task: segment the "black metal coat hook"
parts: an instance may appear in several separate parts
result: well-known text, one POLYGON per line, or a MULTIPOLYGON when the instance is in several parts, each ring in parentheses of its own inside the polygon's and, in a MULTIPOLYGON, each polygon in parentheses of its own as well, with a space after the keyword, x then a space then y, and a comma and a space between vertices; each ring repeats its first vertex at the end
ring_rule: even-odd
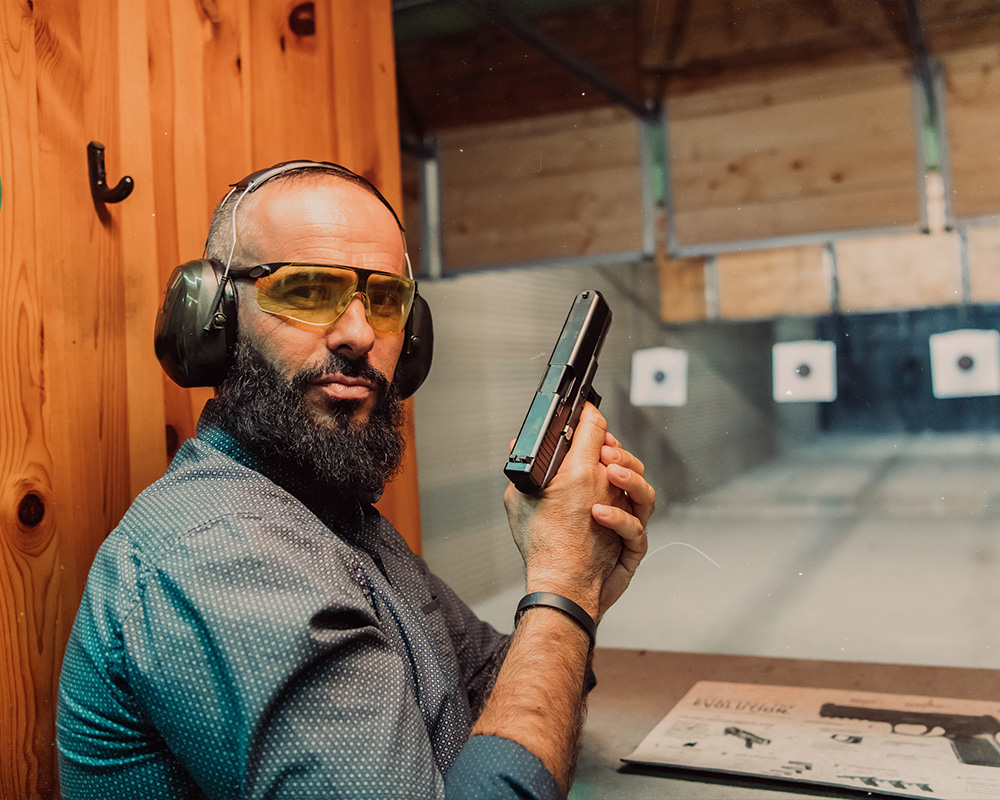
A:
POLYGON ((92 141, 87 145, 90 188, 95 199, 103 203, 117 203, 127 198, 134 188, 134 180, 129 176, 123 176, 113 188, 108 188, 105 170, 105 149, 103 143, 92 141))

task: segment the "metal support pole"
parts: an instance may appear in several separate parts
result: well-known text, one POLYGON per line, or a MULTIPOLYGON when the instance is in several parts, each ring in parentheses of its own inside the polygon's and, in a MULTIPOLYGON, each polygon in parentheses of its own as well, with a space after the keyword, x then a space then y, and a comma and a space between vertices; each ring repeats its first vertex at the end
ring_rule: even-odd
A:
POLYGON ((441 231, 441 197, 438 150, 436 139, 427 136, 424 141, 424 156, 421 161, 421 194, 423 213, 423 245, 422 250, 424 271, 427 277, 438 280, 443 274, 442 238, 441 231))

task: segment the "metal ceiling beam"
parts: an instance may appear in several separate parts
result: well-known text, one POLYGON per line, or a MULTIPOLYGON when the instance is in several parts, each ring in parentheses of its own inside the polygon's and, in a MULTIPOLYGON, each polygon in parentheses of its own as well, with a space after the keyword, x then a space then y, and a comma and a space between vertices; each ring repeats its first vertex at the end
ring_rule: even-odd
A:
POLYGON ((405 154, 421 160, 428 158, 433 154, 431 147, 428 143, 428 134, 423 120, 416 107, 397 62, 396 69, 397 100, 398 102, 401 151, 405 154))
POLYGON ((919 5, 919 0, 903 0, 905 8, 911 50, 914 69, 923 89, 926 100, 926 106, 932 122, 937 120, 937 105, 934 87, 934 73, 919 5))
POLYGON ((656 120, 659 113, 658 102, 650 100, 645 101, 634 96, 588 62, 574 54, 521 17, 507 9, 497 0, 459 0, 467 7, 491 23, 503 28, 522 41, 538 50, 619 104, 624 106, 641 119, 648 121, 656 120))
POLYGON ((440 0, 392 0, 393 11, 403 11, 436 3, 440 0))

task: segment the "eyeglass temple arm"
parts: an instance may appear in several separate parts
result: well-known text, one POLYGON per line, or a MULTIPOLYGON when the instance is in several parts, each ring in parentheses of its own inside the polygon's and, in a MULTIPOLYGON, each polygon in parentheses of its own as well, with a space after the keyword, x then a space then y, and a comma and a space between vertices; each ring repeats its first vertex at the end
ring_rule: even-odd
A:
POLYGON ((242 268, 238 267, 227 269, 220 280, 219 285, 211 304, 209 316, 203 328, 206 332, 223 327, 226 321, 225 313, 220 312, 221 299, 227 283, 234 277, 243 277, 247 276, 258 277, 273 273, 269 265, 255 265, 250 268, 242 268))
POLYGON ((225 314, 220 311, 221 300, 226 284, 229 279, 229 275, 224 275, 221 279, 217 290, 210 307, 210 312, 207 320, 203 328, 204 331, 208 332, 212 330, 220 329, 224 327, 226 320, 225 314))

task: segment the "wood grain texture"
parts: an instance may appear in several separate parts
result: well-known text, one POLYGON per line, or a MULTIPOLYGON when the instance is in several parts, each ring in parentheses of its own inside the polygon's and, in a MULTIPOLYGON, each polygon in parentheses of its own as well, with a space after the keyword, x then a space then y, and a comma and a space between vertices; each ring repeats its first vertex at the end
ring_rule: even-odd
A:
POLYGON ((661 318, 666 322, 675 323, 703 320, 707 317, 705 263, 705 259, 699 258, 669 259, 662 250, 658 256, 661 318))
MULTIPOLYGON (((171 0, 148 6, 149 44, 150 115, 152 132, 154 186, 156 194, 157 273, 162 287, 176 264, 201 257, 212 209, 234 182, 254 169, 250 153, 251 129, 249 118, 248 87, 249 13, 247 0, 222 0, 212 3, 193 3, 186 0, 171 0)), ((161 374, 165 407, 166 449, 171 456, 181 442, 194 435, 197 419, 212 390, 198 389, 185 390, 161 374)))
MULTIPOLYGON (((830 67, 907 59, 911 53, 905 6, 897 3, 866 4, 845 0, 829 0, 820 4, 807 0, 640 0, 641 9, 638 59, 643 73, 654 78, 672 95, 732 82, 794 72, 805 73, 830 67)), ((978 44, 995 43, 1000 29, 1000 7, 992 0, 918 0, 917 5, 930 52, 934 58, 978 44)))
POLYGON ((44 706, 39 708, 36 685, 48 681, 37 648, 31 646, 32 635, 39 627, 40 609, 33 608, 35 553, 44 552, 56 531, 52 517, 37 519, 37 512, 53 501, 52 464, 42 412, 45 389, 43 382, 43 284, 34 264, 37 123, 35 41, 35 24, 26 3, 5 3, 0 9, 0 23, 5 39, 0 55, 0 114, 6 122, 0 128, 0 295, 5 298, 4 313, 0 317, 0 661, 0 796, 35 798, 53 796, 51 751, 37 748, 41 737, 53 731, 44 706), (27 518, 25 510, 36 512, 27 518))
POLYGON ((887 4, 859 4, 846 0, 831 0, 820 4, 805 0, 701 0, 693 3, 682 0, 641 0, 642 9, 639 60, 644 71, 659 76, 661 83, 671 94, 698 90, 709 86, 779 74, 907 57, 904 8, 887 4))
POLYGON ((920 0, 919 5, 931 53, 942 54, 957 50, 966 50, 972 46, 995 44, 1000 33, 1000 6, 993 0, 948 0, 944 3, 937 0, 920 0))
POLYGON ((618 108, 446 132, 440 138, 440 163, 444 260, 447 269, 462 269, 510 263, 525 263, 624 252, 639 252, 642 248, 642 189, 640 181, 640 131, 636 119, 618 108))
POLYGON ((956 233, 920 234, 840 241, 835 245, 840 293, 840 307, 845 312, 890 310, 954 304, 961 302, 961 272, 959 239, 956 233))
POLYGON ((315 4, 315 29, 313 33, 294 33, 288 20, 293 4, 274 0, 250 4, 249 29, 249 91, 253 162, 256 168, 294 159, 336 160, 334 124, 336 115, 331 100, 333 90, 332 63, 332 25, 329 17, 332 4, 315 4))
MULTIPOLYGON (((428 132, 588 110, 611 105, 607 96, 540 50, 510 34, 500 26, 480 25, 472 29, 399 44, 400 91, 406 94, 418 120, 404 119, 404 129, 414 133, 414 122, 428 132)), ((632 94, 640 93, 637 51, 640 34, 637 3, 630 0, 613 0, 609 2, 579 6, 564 13, 531 14, 526 5, 518 9, 531 17, 531 25, 632 94)))
POLYGON ((330 9, 330 24, 337 38, 337 46, 331 50, 332 99, 334 119, 333 127, 336 155, 341 163, 373 181, 398 212, 402 206, 401 172, 399 144, 399 127, 395 97, 395 50, 392 35, 392 12, 391 5, 383 2, 370 3, 333 3, 330 9), (366 120, 363 134, 351 120, 366 120))
POLYGON ((975 303, 1000 303, 1000 226, 969 227, 966 233, 969 265, 971 301, 975 303))
POLYGON ((124 357, 126 372, 127 433, 129 473, 128 497, 134 497, 162 474, 167 466, 164 395, 161 389, 162 373, 155 359, 150 357, 150 328, 160 302, 163 284, 160 275, 151 116, 147 113, 131 113, 130 109, 150 109, 151 103, 147 37, 142 35, 147 29, 146 4, 141 0, 118 0, 118 73, 129 78, 120 82, 120 103, 125 112, 119 115, 121 163, 135 181, 135 188, 128 201, 117 208, 122 233, 121 246, 124 323, 124 357))
MULTIPOLYGON (((540 30, 638 97, 658 97, 699 91, 715 86, 800 74, 807 76, 830 68, 910 60, 912 47, 904 3, 841 0, 609 0, 595 4, 568 4, 565 13, 538 15, 532 5, 544 8, 553 4, 520 4, 517 9, 540 30)), ((401 88, 414 112, 404 117, 404 131, 417 133, 583 110, 610 104, 606 97, 538 51, 494 25, 422 37, 412 36, 400 45, 401 88)), ((917 0, 931 57, 978 44, 996 44, 1000 35, 1000 7, 995 0, 917 0)), ((428 13, 421 3, 399 13, 401 35, 419 26, 406 19, 428 13)), ((441 13, 438 22, 461 24, 458 7, 449 20, 441 13)))
POLYGON ((673 247, 918 224, 920 218, 911 88, 905 66, 892 64, 838 69, 825 74, 740 83, 668 100, 672 208, 676 235, 673 247))
POLYGON ((946 95, 945 99, 948 143, 951 170, 952 206, 954 216, 961 219, 1000 214, 1000 161, 997 157, 997 136, 1000 131, 1000 45, 995 45, 950 53, 942 61, 945 75, 946 95))
POLYGON ((831 310, 831 274, 826 262, 825 247, 812 246, 723 254, 717 257, 717 267, 720 317, 733 319, 764 318, 785 315, 825 314, 831 310))
POLYGON ((108 146, 108 176, 119 175, 117 4, 109 3, 85 15, 69 2, 20 7, 21 20, 4 17, 4 34, 16 29, 21 44, 19 73, 5 91, 5 105, 14 101, 21 139, 4 164, 5 206, 16 212, 16 250, 4 261, 5 280, 14 280, 13 293, 3 295, 23 330, 4 344, 4 363, 14 358, 20 366, 11 375, 19 396, 18 411, 3 415, 4 452, 14 453, 18 461, 5 464, 2 581, 5 625, 3 695, 15 698, 3 706, 3 780, 12 797, 55 797, 54 707, 61 656, 93 552, 128 503, 130 474, 124 350, 125 322, 120 230, 113 215, 93 204, 87 174, 86 143, 93 138, 108 146))
MULTIPOLYGON (((328 36, 337 43, 331 49, 332 128, 334 136, 334 160, 371 180, 399 214, 403 212, 402 184, 395 82, 396 78, 391 4, 385 1, 369 3, 334 3, 329 7, 328 36)), ((405 449, 400 473, 387 488, 377 507, 396 527, 413 550, 420 553, 421 541, 416 451, 412 399, 406 402, 405 449)), ((318 35, 324 34, 321 16, 317 21, 318 35)))

